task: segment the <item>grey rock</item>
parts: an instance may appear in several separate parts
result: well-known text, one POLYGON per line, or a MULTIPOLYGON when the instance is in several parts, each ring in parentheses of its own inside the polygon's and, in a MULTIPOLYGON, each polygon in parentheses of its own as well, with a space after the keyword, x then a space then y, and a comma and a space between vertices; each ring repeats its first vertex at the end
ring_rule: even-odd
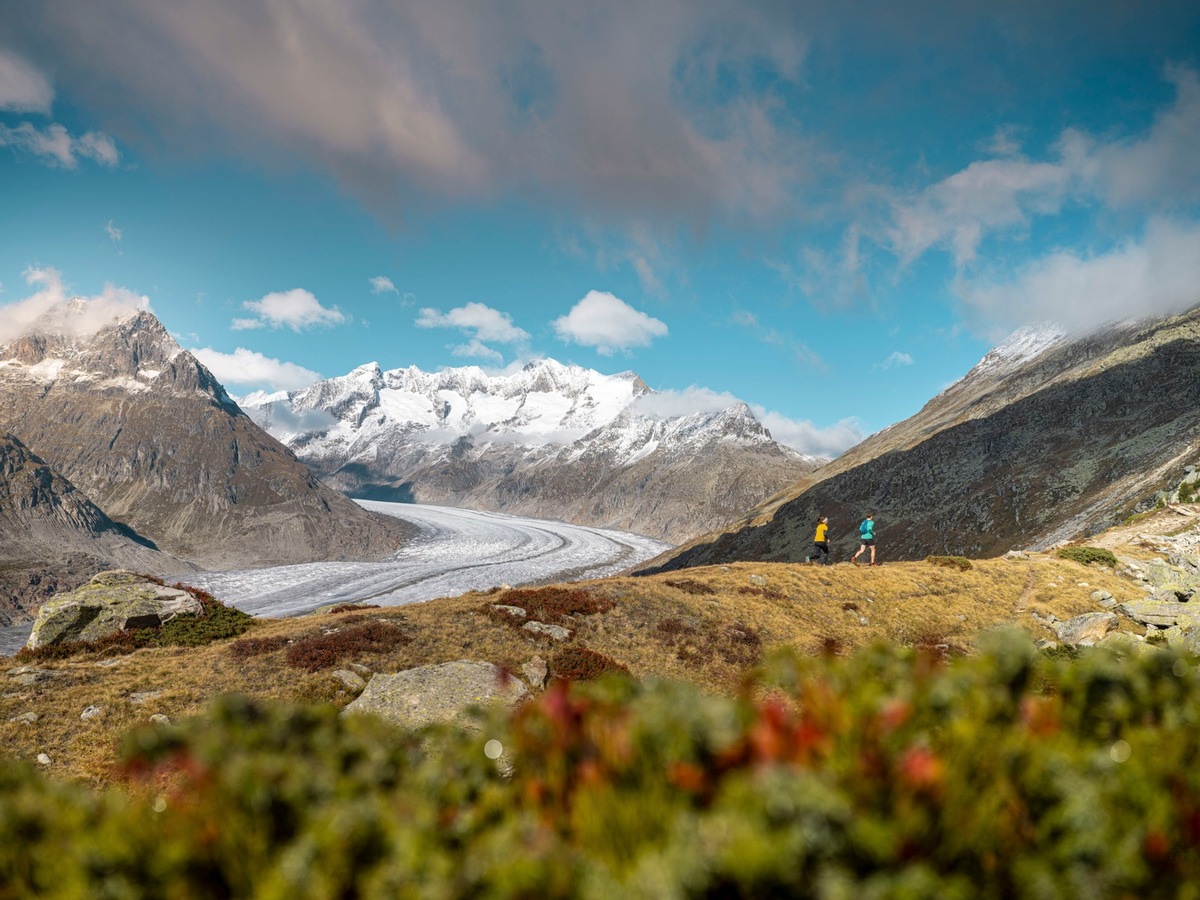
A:
POLYGON ((29 711, 11 718, 7 721, 14 724, 33 724, 37 722, 39 718, 39 714, 33 711, 29 711))
POLYGON ((549 677, 549 668, 545 660, 539 656, 535 656, 521 666, 521 670, 527 681, 533 688, 540 689, 544 687, 549 677))
POLYGON ((1010 560, 1029 560, 1029 555, 1025 551, 1019 550, 1011 550, 1006 553, 1005 554, 1004 558, 1010 560))
POLYGON ((1129 601, 1118 605, 1114 611, 1144 625, 1149 624, 1165 627, 1176 625, 1187 627, 1200 625, 1200 605, 1175 602, 1165 602, 1149 600, 1129 601))
POLYGON ((158 627, 181 614, 197 615, 203 612, 203 605, 186 591, 159 585, 135 573, 116 570, 98 574, 86 585, 72 592, 52 598, 40 608, 26 647, 34 649, 75 640, 91 641, 128 629, 158 627))
POLYGON ((102 708, 94 705, 90 705, 84 709, 80 716, 81 720, 86 721, 94 718, 98 716, 102 713, 102 708))
POLYGON ((169 717, 163 714, 154 714, 149 717, 150 722, 157 725, 169 725, 170 721, 169 717))
POLYGON ((1154 645, 1147 645, 1135 635, 1119 631, 1113 631, 1099 640, 1096 645, 1120 653, 1133 653, 1152 649, 1154 645))
POLYGON ((755 574, 751 574, 749 577, 749 582, 753 585, 761 587, 765 587, 767 583, 767 579, 763 576, 755 574))
POLYGON ((1113 599, 1113 596, 1110 592, 1102 590, 1096 590, 1091 593, 1091 598, 1095 601, 1099 603, 1103 601, 1113 599))
POLYGON ((465 660, 415 668, 393 674, 375 674, 361 695, 345 707, 341 715, 373 714, 406 728, 413 729, 439 722, 463 719, 463 714, 468 708, 498 704, 513 706, 529 694, 528 689, 516 678, 506 678, 501 670, 490 663, 465 660))
POLYGON ((538 635, 548 637, 554 640, 567 640, 571 635, 571 631, 561 626, 543 623, 535 620, 526 622, 522 627, 522 630, 538 635))
POLYGON ((339 669, 332 673, 333 677, 343 684, 342 685, 355 694, 361 693, 366 686, 366 681, 356 672, 345 669, 339 669))
POLYGON ((1115 598, 1109 597, 1098 601, 1098 605, 1107 610, 1112 610, 1118 605, 1118 601, 1115 598))
POLYGON ((1036 641, 1035 645, 1038 649, 1047 650, 1054 649, 1059 646, 1056 641, 1048 639, 1040 639, 1036 641))
POLYGON ((373 670, 367 666, 357 663, 348 663, 348 668, 365 679, 373 674, 373 670))
POLYGON ((29 666, 20 666, 9 671, 8 676, 9 680, 18 685, 27 687, 46 683, 58 678, 65 677, 66 673, 29 666))
POLYGON ((1118 627, 1119 623, 1117 616, 1109 612, 1096 612, 1085 614, 1054 624, 1054 630, 1060 642, 1071 645, 1091 645, 1100 641, 1104 636, 1118 627))
POLYGON ((46 753, 42 752, 37 754, 36 760, 39 765, 47 766, 51 765, 51 759, 46 753))
POLYGON ((517 618, 525 618, 528 614, 526 610, 520 607, 510 605, 498 604, 493 604, 492 608, 498 611, 517 618))

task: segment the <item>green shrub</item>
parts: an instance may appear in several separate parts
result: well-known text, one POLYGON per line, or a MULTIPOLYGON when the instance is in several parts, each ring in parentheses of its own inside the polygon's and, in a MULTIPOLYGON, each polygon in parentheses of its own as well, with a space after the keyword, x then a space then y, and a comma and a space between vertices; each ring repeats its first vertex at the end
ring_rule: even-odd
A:
POLYGON ((478 732, 445 726, 410 735, 368 717, 340 717, 333 707, 274 707, 225 697, 198 721, 135 731, 127 739, 123 766, 135 789, 96 794, 79 785, 57 783, 25 764, 0 764, 0 897, 582 897, 1187 897, 1200 881, 1200 673, 1193 659, 1166 651, 1120 658, 1098 648, 1069 659, 1039 654, 1025 636, 1001 632, 981 639, 978 655, 949 662, 907 648, 877 647, 849 656, 774 658, 738 698, 708 696, 689 685, 609 679, 583 684, 557 683, 509 716, 493 715, 478 732), (504 747, 503 766, 483 751, 493 739, 504 747))
POLYGON ((1113 553, 1108 549, 1092 547, 1065 547, 1057 550, 1057 556, 1061 558, 1075 561, 1085 565, 1096 563, 1115 568, 1117 561, 1113 553))
POLYGON ((925 562, 942 567, 955 568, 964 571, 972 569, 973 565, 970 560, 962 556, 938 556, 933 555, 925 557, 925 562))
POLYGON ((1196 487, 1194 483, 1184 482, 1179 486, 1178 493, 1179 502, 1187 504, 1192 503, 1196 495, 1196 487))

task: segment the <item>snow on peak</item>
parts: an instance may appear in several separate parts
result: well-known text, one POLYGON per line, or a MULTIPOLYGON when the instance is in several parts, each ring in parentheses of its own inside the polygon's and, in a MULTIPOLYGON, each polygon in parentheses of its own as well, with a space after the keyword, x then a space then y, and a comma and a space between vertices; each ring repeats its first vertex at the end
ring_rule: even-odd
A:
POLYGON ((975 372, 1009 371, 1038 357, 1052 347, 1064 341, 1067 337, 1067 332, 1055 323, 1038 323, 1019 328, 987 354, 983 358, 975 367, 975 372))

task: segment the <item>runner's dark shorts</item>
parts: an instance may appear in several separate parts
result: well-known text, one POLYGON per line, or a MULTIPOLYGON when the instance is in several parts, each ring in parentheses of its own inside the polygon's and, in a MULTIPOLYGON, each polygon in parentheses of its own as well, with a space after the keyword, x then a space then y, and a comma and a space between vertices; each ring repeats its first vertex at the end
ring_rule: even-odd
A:
POLYGON ((865 539, 865 538, 861 540, 862 545, 867 546, 875 546, 875 539, 871 538, 872 539, 865 539))

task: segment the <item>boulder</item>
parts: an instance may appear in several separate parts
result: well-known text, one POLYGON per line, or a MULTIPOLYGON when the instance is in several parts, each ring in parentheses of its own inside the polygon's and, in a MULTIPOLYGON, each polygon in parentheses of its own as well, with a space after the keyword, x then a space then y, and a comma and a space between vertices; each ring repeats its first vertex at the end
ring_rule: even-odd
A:
POLYGON ((544 688, 549 676, 549 669, 547 663, 540 656, 536 656, 522 665, 521 670, 527 681, 533 687, 539 689, 544 688))
POLYGON ((1200 627, 1181 628, 1177 626, 1168 629, 1164 632, 1166 637, 1167 643, 1172 649, 1194 655, 1200 655, 1200 627))
POLYGON ((1068 620, 1054 623, 1053 628, 1060 642, 1070 645, 1092 645, 1100 641, 1107 634, 1117 628, 1119 623, 1117 616, 1110 612, 1093 612, 1074 617, 1068 620))
POLYGON ((366 681, 356 672, 346 669, 340 669, 333 672, 333 677, 339 681, 345 688, 355 694, 357 694, 364 690, 366 686, 366 681))
POLYGON ((517 618, 525 618, 528 614, 526 610, 520 607, 510 605, 498 604, 493 604, 492 608, 498 611, 517 618))
POLYGON ((571 630, 558 625, 548 624, 536 620, 527 622, 522 626, 522 630, 538 635, 548 637, 554 640, 567 640, 571 635, 571 630))
POLYGON ((513 706, 529 694, 528 689, 517 679, 505 676, 501 669, 489 663, 466 660, 459 660, 442 664, 419 667, 392 674, 375 674, 358 697, 343 709, 342 715, 373 714, 408 729, 416 729, 434 723, 462 719, 461 724, 470 724, 462 715, 469 708, 494 704, 513 706))
POLYGON ((1176 625, 1187 627, 1200 625, 1200 605, 1193 603, 1169 602, 1148 599, 1139 601, 1129 601, 1118 605, 1114 611, 1144 625, 1149 624, 1167 628, 1176 625))
POLYGON ((203 605, 188 592, 160 585, 140 575, 121 570, 98 573, 90 582, 76 590, 53 598, 45 603, 39 611, 26 646, 33 649, 71 641, 91 641, 125 630, 159 626, 181 614, 202 614, 203 605))

